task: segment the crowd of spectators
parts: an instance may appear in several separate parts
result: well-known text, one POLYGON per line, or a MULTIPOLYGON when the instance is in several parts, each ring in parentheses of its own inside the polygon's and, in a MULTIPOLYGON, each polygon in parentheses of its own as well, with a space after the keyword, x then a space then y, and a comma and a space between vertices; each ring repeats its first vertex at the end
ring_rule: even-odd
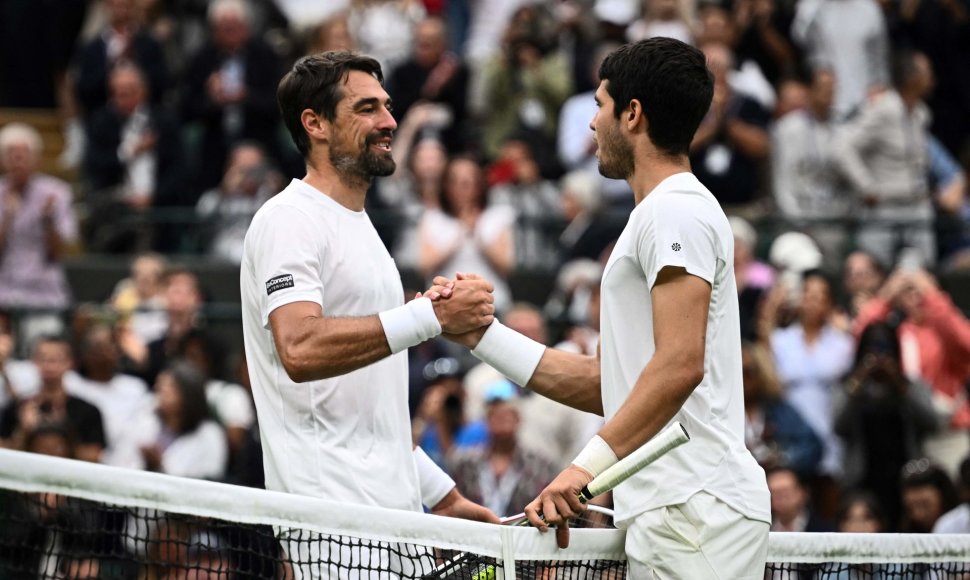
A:
MULTIPOLYGON (((411 296, 437 274, 474 271, 494 281, 497 310, 506 324, 543 343, 590 354, 596 352, 600 270, 634 200, 626 184, 598 176, 590 130, 597 66, 605 53, 622 42, 657 35, 675 36, 704 50, 715 78, 714 102, 691 147, 692 167, 731 215, 742 325, 747 444, 769 473, 776 530, 933 531, 970 531, 953 482, 970 477, 970 323, 933 275, 970 267, 970 215, 965 174, 970 151, 970 12, 967 0, 561 0, 349 0, 307 4, 285 0, 110 0, 64 3, 0 1, 0 106, 56 109, 64 121, 62 162, 72 183, 41 173, 42 135, 25 122, 0 127, 0 286, 0 445, 39 451, 38 434, 63 435, 56 454, 113 465, 260 486, 259 435, 242 351, 233 352, 206 325, 206 291, 177 258, 188 252, 225 264, 238 263, 248 222, 261 204, 301 171, 302 160, 281 129, 275 101, 276 82, 295 59, 314 50, 359 49, 381 60, 399 125, 393 145, 398 171, 374 182, 367 208, 400 267, 415 275, 411 296), (112 254, 131 263, 131 272, 100 305, 74 303, 61 260, 71 253, 112 254), (544 304, 525 304, 512 278, 537 271, 555 281, 544 304), (35 6, 57 5, 58 17, 36 18, 35 6)), ((441 340, 410 349, 414 439, 454 475, 468 496, 501 512, 518 512, 598 428, 598 419, 557 406, 513 384, 441 340)))

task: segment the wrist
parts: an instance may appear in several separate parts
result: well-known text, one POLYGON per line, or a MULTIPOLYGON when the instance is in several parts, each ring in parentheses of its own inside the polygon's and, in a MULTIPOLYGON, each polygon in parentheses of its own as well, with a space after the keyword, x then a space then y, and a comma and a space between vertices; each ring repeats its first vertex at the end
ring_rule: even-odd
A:
POLYGON ((477 347, 487 330, 492 325, 488 325, 459 335, 449 335, 447 337, 470 350, 474 350, 477 347))
POLYGON ((496 319, 487 328, 475 347, 471 352, 477 358, 490 365, 519 386, 526 387, 539 364, 547 347, 507 327, 496 319))
POLYGON ((388 344, 393 355, 441 334, 441 327, 430 299, 423 297, 413 300, 399 307, 379 313, 379 318, 383 327, 388 344))
POLYGON ((587 444, 572 462, 572 466, 579 468, 590 474, 593 479, 618 461, 616 454, 609 445, 599 435, 595 435, 587 444))

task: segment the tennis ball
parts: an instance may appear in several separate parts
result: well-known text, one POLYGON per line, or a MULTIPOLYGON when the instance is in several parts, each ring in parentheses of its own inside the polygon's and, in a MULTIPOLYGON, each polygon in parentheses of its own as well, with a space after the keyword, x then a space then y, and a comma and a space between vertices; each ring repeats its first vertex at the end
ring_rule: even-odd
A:
POLYGON ((490 564, 485 566, 477 572, 472 576, 472 580, 495 580, 496 576, 495 571, 495 566, 490 564))

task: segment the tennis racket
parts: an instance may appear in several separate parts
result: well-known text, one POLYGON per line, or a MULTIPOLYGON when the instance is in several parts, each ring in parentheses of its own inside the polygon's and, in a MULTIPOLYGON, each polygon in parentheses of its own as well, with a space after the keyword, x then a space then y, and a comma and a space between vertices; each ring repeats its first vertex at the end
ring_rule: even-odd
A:
MULTIPOLYGON (((675 448, 689 441, 689 435, 681 423, 674 422, 640 447, 598 475, 577 494, 580 501, 584 503, 601 494, 611 490, 645 467, 675 448)), ((470 553, 462 553, 440 565, 436 569, 421 578, 427 580, 443 580, 463 578, 474 580, 491 580, 496 577, 494 559, 470 553)), ((506 519, 503 523, 511 525, 524 525, 528 522, 523 513, 506 519)))

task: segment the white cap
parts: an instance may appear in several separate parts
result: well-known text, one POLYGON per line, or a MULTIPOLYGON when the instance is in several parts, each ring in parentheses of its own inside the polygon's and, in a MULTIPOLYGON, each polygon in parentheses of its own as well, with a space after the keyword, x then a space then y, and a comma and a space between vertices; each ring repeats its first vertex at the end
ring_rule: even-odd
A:
POLYGON ((798 232, 788 232, 775 239, 771 246, 769 257, 771 263, 780 270, 787 270, 797 272, 802 272, 820 267, 822 263, 822 254, 816 242, 806 234, 798 232))
POLYGON ((757 233, 753 226, 745 219, 737 216, 728 217, 732 232, 733 237, 747 245, 749 249, 753 250, 757 243, 757 233))
POLYGON ((596 0, 593 11, 598 20, 622 26, 628 25, 639 17, 637 0, 596 0))

